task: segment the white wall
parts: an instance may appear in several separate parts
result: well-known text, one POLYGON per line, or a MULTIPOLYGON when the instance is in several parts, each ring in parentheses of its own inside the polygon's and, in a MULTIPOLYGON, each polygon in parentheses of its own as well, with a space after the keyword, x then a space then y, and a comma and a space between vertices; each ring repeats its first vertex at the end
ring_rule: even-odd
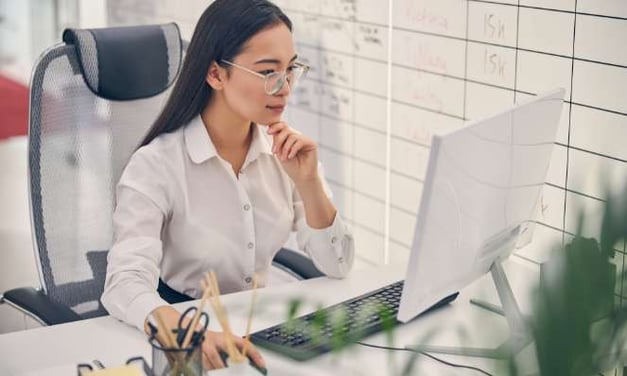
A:
POLYGON ((106 8, 107 4, 107 0, 79 0, 78 4, 79 16, 79 27, 84 28, 92 28, 107 27, 107 12, 106 8))

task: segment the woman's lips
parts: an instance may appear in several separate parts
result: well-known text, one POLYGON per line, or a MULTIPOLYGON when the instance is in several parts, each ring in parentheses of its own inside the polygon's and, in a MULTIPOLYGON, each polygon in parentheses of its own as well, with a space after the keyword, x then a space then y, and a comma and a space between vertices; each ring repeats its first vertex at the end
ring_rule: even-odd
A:
POLYGON ((283 112, 285 108, 285 105, 279 105, 275 106, 266 106, 268 109, 274 113, 279 114, 283 112))

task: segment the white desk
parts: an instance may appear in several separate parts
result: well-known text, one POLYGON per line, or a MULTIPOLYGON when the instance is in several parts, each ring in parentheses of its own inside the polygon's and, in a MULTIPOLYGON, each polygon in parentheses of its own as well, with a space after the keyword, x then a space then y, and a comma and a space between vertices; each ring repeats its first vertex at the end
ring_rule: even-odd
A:
MULTIPOLYGON (((0 375, 75 375, 76 364, 97 359, 110 366, 123 364, 128 357, 141 356, 151 362, 150 348, 144 335, 137 330, 110 317, 102 317, 73 323, 0 335, 0 375)), ((416 342, 434 330, 434 334, 429 340, 429 344, 495 347, 505 339, 508 333, 504 318, 469 304, 469 298, 480 297, 496 303, 496 294, 490 277, 488 274, 461 292, 456 301, 444 308, 401 326, 395 331, 394 346, 399 347, 416 342), (459 336, 465 331, 465 341, 459 336)), ((285 321, 289 299, 298 298, 330 305, 401 279, 401 268, 381 267, 377 269, 356 270, 345 280, 334 280, 322 278, 258 290, 257 313, 253 322, 254 331, 285 321)), ((411 354, 407 352, 392 352, 355 345, 338 354, 327 354, 306 363, 295 362, 263 349, 270 375, 397 375, 411 354), (391 360, 397 362, 397 372, 392 369, 391 360)), ((505 265, 510 281, 523 311, 527 310, 528 290, 537 277, 534 268, 514 258, 505 265)), ((234 332, 244 334, 251 292, 242 292, 223 296, 234 332)), ((481 375, 475 371, 452 368, 422 356, 418 356, 414 373, 422 375, 481 375)), ((498 374, 498 366, 494 361, 464 357, 437 355, 442 358, 457 363, 479 367, 493 374, 498 374)), ((384 335, 379 334, 365 339, 365 343, 388 345, 384 335)), ((304 306, 302 314, 314 310, 315 304, 304 306)), ((220 330, 210 311, 212 319, 210 329, 220 330)), ((178 306, 181 310, 192 303, 185 303, 178 306)))

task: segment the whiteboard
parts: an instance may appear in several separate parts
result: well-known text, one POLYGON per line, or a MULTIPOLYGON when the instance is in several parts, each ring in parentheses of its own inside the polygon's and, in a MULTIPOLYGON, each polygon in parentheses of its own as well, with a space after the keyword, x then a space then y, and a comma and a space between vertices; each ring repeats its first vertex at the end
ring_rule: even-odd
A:
MULTIPOLYGON (((554 241, 568 240, 575 231, 578 209, 588 210, 585 234, 595 235, 600 224, 604 188, 601 176, 602 171, 613 189, 621 188, 627 181, 627 48, 627 1, 619 0, 275 0, 293 21, 298 53, 313 69, 292 97, 287 116, 289 124, 314 138, 319 143, 320 153, 339 210, 353 229, 359 258, 376 264, 408 257, 432 135, 462 126, 468 121, 481 118, 538 93, 560 86, 567 91, 553 158, 539 208, 533 239, 547 246, 519 250, 519 254, 538 263, 548 256, 536 249, 546 249, 554 241)), ((108 0, 110 25, 178 21, 184 37, 188 39, 199 16, 210 0, 190 0, 184 8, 174 0, 108 0)), ((617 244, 617 263, 622 264, 626 247, 617 244)))
MULTIPOLYGON (((575 220, 579 209, 590 211, 586 232, 591 235, 597 232, 604 191, 600 173, 611 175, 610 184, 617 189, 627 182, 627 150, 624 146, 627 132, 627 50, 622 47, 627 43, 627 3, 618 1, 532 0, 489 1, 467 0, 331 0, 306 2, 282 0, 277 2, 294 21, 297 45, 321 73, 309 78, 311 86, 323 105, 319 107, 294 105, 289 120, 293 126, 318 130, 322 161, 335 169, 331 184, 342 212, 354 226, 359 256, 376 263, 406 257, 411 243, 431 137, 437 133, 464 126, 467 121, 489 115, 521 100, 555 87, 566 88, 566 98, 553 158, 535 227, 535 241, 547 243, 566 240, 575 232, 575 220)), ((522 249, 519 254, 540 263, 547 255, 522 249)), ((618 250, 624 253, 624 245, 618 245, 618 250)))

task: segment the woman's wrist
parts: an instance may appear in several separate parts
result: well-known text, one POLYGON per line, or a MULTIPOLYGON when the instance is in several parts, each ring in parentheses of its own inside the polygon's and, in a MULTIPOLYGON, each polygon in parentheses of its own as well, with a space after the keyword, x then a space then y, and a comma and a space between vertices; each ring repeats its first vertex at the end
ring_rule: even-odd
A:
POLYGON ((166 306, 161 306, 154 309, 146 319, 144 326, 144 330, 146 334, 151 334, 148 324, 150 320, 150 316, 160 315, 164 323, 167 327, 171 329, 176 328, 180 315, 180 313, 173 307, 168 305, 166 306))
POLYGON ((296 188, 302 196, 302 191, 307 190, 309 190, 313 188, 318 188, 318 187, 322 188, 322 183, 320 178, 318 174, 317 173, 313 176, 309 177, 301 178, 297 180, 293 180, 296 188))
POLYGON ((324 191, 322 180, 317 175, 315 178, 302 180, 298 182, 295 182, 296 188, 303 201, 306 220, 310 228, 319 229, 325 228, 331 225, 336 214, 336 210, 324 191))

